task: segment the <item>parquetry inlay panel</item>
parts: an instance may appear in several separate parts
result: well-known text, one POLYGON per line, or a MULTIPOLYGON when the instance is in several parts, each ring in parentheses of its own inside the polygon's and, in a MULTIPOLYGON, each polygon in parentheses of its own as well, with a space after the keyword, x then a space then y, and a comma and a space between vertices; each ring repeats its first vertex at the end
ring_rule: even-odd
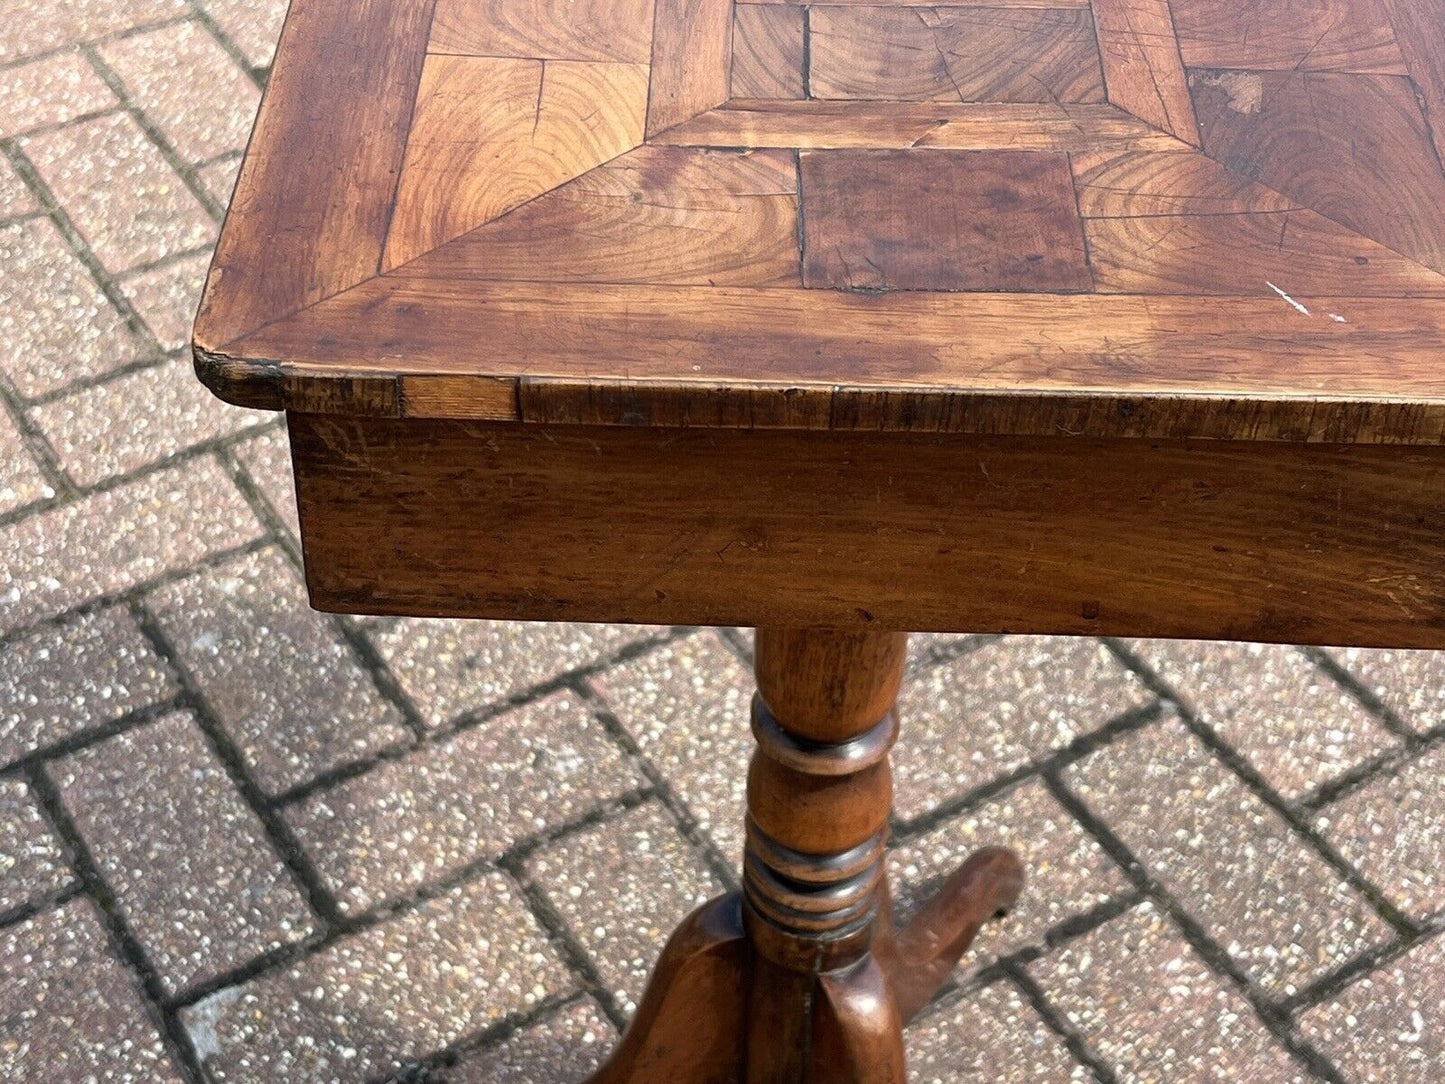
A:
MULTIPOLYGON (((270 254, 233 224, 222 243, 199 326, 218 350, 265 326, 257 351, 300 309, 314 325, 347 290, 390 296, 389 279, 445 281, 448 298, 507 283, 757 289, 759 311, 791 312, 790 335, 807 325, 805 294, 836 292, 873 296, 880 317, 900 294, 1080 293, 1279 300, 1287 313, 1311 310, 1298 298, 1445 298, 1445 175, 1438 146, 1445 116, 1445 0, 999 0, 955 3, 762 0, 433 0, 373 0, 360 0, 348 13, 391 66, 365 75, 367 96, 334 111, 355 137, 350 161, 336 154, 291 184, 309 210, 245 197, 268 179, 265 155, 251 154, 237 197, 251 235, 289 238, 260 302, 254 287, 270 254), (250 288, 248 324, 227 296, 250 288)), ((326 95, 329 74, 303 71, 283 47, 271 96, 326 95)), ((257 147, 299 139, 309 119, 282 103, 264 113, 257 147)), ((335 0, 295 0, 287 34, 316 36, 335 0)), ((679 378, 708 377, 679 354, 679 378)))
POLYGON ((1373 295, 1445 294, 1445 178, 1382 0, 1098 0, 1085 4, 750 3, 692 0, 647 0, 438 0, 382 267, 401 266, 473 230, 464 247, 423 263, 488 279, 785 285, 776 257, 793 248, 795 286, 856 290, 1078 290, 1218 294, 1350 292, 1373 295), (755 119, 778 114, 771 137, 720 126, 697 144, 727 151, 708 157, 651 155, 652 190, 627 182, 643 175, 625 157, 652 131, 653 142, 744 104, 755 119), (1071 119, 1073 164, 1045 139, 1050 114, 1105 103, 1178 144, 1138 152, 1071 119), (780 185, 777 151, 844 148, 900 152, 821 158, 811 185, 806 160, 780 185), (786 119, 803 102, 836 103, 820 129, 835 136, 829 147, 786 119), (740 147, 758 146, 760 188, 738 187, 740 147), (1140 178, 1148 184, 1113 186, 1118 206, 1099 216, 1089 206, 1112 177, 1140 178), (993 127, 968 144, 948 132, 973 116, 993 127), (1009 152, 939 159, 922 152, 945 148, 1009 152), (797 251, 799 200, 810 244, 797 251), (1111 148, 1127 155, 1127 171, 1109 165, 1111 148), (881 220, 882 235, 858 236, 881 220), (850 238, 826 238, 834 225, 850 238))
POLYGON ((923 150, 807 150, 800 155, 802 199, 811 208, 804 225, 804 286, 850 290, 929 289, 995 289, 1029 291, 1083 291, 1092 287, 1066 154, 1056 152, 923 150), (978 206, 994 202, 994 214, 980 216, 978 206))

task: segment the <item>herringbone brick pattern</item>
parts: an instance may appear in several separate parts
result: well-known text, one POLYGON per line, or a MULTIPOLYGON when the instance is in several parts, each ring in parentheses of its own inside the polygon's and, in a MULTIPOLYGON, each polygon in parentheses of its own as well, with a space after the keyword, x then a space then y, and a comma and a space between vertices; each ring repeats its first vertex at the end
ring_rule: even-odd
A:
MULTIPOLYGON (((191 380, 184 351, 190 315, 284 14, 279 0, 0 0, 0 664, 0 1079, 19 1082, 570 1081, 585 1073, 624 1025, 667 932, 694 903, 736 883, 750 642, 736 631, 329 618, 305 608, 283 432, 275 418, 220 406, 191 380)), ((917 1081, 1428 1082, 1445 1079, 1445 658, 1425 653, 1046 639, 918 636, 904 697, 893 868, 904 912, 968 848, 997 840, 1020 847, 1034 872, 1024 905, 993 930, 908 1038, 917 1081)))

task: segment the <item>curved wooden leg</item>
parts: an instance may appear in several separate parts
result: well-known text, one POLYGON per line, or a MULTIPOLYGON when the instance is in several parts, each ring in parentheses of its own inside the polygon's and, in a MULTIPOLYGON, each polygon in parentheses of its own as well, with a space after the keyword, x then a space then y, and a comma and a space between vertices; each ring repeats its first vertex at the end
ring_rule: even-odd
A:
POLYGON ((891 895, 886 882, 872 949, 891 982, 903 1023, 910 1021, 936 993, 986 921, 1004 913, 1016 903, 1024 883, 1024 866, 1013 852, 1001 847, 988 847, 973 853, 905 927, 894 930, 891 895))
POLYGON ((748 949, 741 919, 741 897, 735 893, 710 901, 686 918, 666 944, 632 1023, 607 1062, 590 1077, 585 1084, 734 1084, 741 1074, 744 1034, 744 1004, 748 982, 748 949))
POLYGON ((887 978, 875 957, 869 954, 851 968, 819 976, 814 1012, 810 1084, 906 1084, 901 1018, 887 978))

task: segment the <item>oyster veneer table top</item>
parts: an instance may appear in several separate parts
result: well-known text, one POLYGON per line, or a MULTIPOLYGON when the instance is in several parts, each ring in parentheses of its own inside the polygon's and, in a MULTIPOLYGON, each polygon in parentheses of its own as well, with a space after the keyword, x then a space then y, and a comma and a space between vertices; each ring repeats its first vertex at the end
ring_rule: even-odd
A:
POLYGON ((565 422, 1438 444, 1445 435, 1445 170, 1445 0, 996 0, 992 3, 753 3, 705 0, 300 0, 294 3, 200 312, 197 353, 208 382, 235 403, 385 416, 565 422))

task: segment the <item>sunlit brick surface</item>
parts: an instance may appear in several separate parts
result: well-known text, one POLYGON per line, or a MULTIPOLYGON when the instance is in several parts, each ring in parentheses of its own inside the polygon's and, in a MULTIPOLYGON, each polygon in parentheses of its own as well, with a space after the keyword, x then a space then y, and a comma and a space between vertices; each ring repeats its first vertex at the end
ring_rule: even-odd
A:
POLYGON ((1398 959, 1371 972, 1301 1018, 1304 1032, 1335 1057, 1346 1079, 1361 1084, 1392 1084, 1396 1081, 1435 1081, 1445 1072, 1445 1016, 1440 1009, 1445 1000, 1445 939, 1437 935, 1398 959))

